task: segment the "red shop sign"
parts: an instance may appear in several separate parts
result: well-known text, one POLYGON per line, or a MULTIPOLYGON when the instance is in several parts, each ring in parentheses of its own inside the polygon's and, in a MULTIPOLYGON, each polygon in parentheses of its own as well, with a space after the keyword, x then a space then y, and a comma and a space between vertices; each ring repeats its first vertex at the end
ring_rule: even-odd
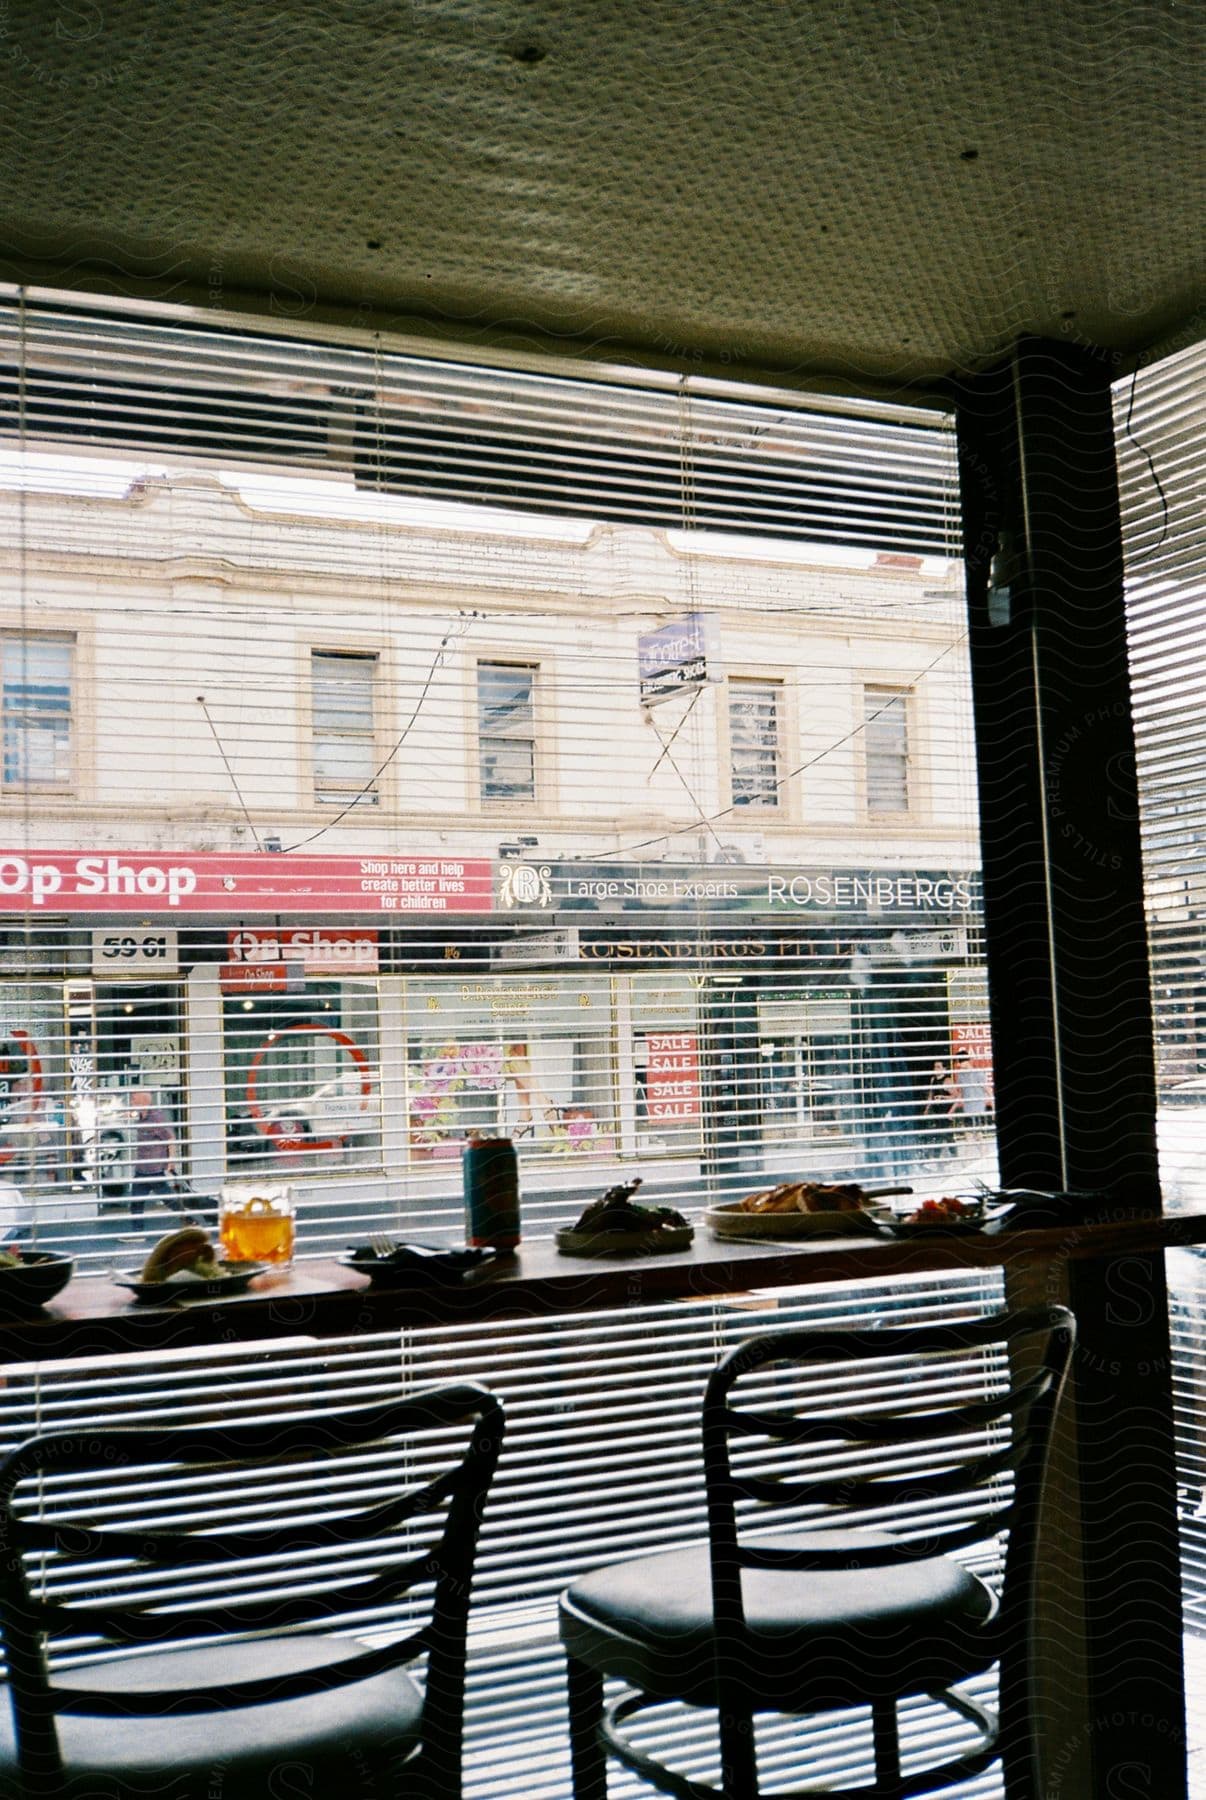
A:
POLYGON ((375 973, 379 966, 378 944, 380 935, 375 928, 339 927, 312 927, 282 928, 258 927, 228 931, 228 956, 230 964, 262 967, 291 962, 300 963, 308 973, 346 972, 375 973))
POLYGON ((209 913, 247 915, 262 913, 379 913, 396 917, 409 914, 490 913, 493 909, 493 869, 490 859, 434 856, 296 856, 286 853, 231 855, 213 853, 96 851, 0 851, 0 914, 38 910, 54 913, 209 913))
POLYGON ((224 994, 292 990, 302 992, 305 986, 305 970, 302 965, 282 962, 270 963, 232 963, 221 965, 219 972, 220 988, 224 994))

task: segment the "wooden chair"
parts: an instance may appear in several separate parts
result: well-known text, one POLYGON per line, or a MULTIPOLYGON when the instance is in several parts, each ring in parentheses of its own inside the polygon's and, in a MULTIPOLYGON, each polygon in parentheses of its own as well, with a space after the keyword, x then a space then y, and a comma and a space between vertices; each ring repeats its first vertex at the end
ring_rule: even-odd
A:
POLYGON ((709 1541, 603 1568, 575 1582, 561 1598, 561 1633, 568 1660, 574 1800, 604 1800, 609 1755, 679 1800, 756 1800, 761 1793, 754 1722, 759 1714, 809 1715, 869 1708, 874 1779, 857 1787, 774 1788, 776 1800, 821 1793, 829 1800, 904 1800, 969 1778, 1003 1754, 1009 1796, 1035 1795, 1027 1661, 1039 1502, 1052 1420, 1075 1331, 1070 1313, 1054 1306, 949 1325, 773 1332, 751 1339, 726 1356, 709 1380, 702 1414, 709 1541), (635 1742, 628 1724, 647 1708, 670 1702, 716 1710, 722 1785, 669 1765, 635 1742), (897 1705, 908 1696, 930 1696, 974 1728, 973 1745, 934 1767, 902 1771, 897 1705), (987 1672, 996 1661, 1001 1667, 1000 1719, 955 1685, 987 1672), (629 1690, 604 1709, 603 1679, 623 1679, 629 1690), (764 1535, 775 1514, 788 1514, 785 1529, 764 1535), (978 1546, 982 1572, 963 1555, 978 1546), (1006 1541, 1000 1580, 992 1567, 1006 1541))
POLYGON ((263 1800, 272 1793, 452 1800, 461 1793, 463 1705, 470 1584, 481 1515, 504 1427, 500 1403, 481 1388, 464 1385, 350 1410, 183 1429, 90 1431, 38 1436, 0 1465, 0 1626, 11 1706, 0 1720, 0 1795, 179 1800, 263 1800), (405 1669, 425 1656, 423 1688, 405 1669))

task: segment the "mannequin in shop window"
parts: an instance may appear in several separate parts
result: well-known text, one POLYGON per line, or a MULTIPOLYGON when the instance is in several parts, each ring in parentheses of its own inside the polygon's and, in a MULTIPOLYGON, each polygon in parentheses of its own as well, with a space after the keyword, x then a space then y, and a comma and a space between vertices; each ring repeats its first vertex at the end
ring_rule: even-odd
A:
POLYGON ((176 1191, 179 1162, 176 1140, 167 1113, 154 1104, 150 1091, 140 1089, 131 1093, 130 1103, 134 1121, 134 1152, 130 1212, 137 1217, 144 1215, 147 1197, 160 1198, 171 1211, 184 1211, 183 1204, 176 1191))

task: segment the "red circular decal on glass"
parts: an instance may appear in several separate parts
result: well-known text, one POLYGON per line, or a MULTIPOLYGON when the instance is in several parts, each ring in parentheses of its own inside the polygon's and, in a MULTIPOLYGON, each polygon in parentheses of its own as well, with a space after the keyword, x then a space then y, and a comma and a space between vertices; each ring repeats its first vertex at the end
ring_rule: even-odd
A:
POLYGON ((340 1148, 344 1142, 343 1136, 319 1138, 297 1130, 294 1122, 267 1116, 258 1099, 259 1069, 270 1050, 284 1038, 295 1035, 309 1035, 327 1037, 348 1054, 360 1077, 360 1112, 367 1112, 373 1085, 367 1056, 351 1035, 339 1029, 315 1024, 302 1023, 285 1027, 274 1033, 257 1051, 249 1067, 246 1090, 249 1112, 257 1131, 268 1138, 278 1152, 286 1153, 302 1150, 326 1150, 340 1148))
MULTIPOLYGON (((14 1028, 10 1034, 12 1041, 20 1047, 25 1057, 27 1066, 25 1075, 19 1078, 28 1081, 29 1119, 33 1119, 40 1110, 43 1091, 43 1078, 42 1067, 35 1043, 30 1033, 21 1028, 14 1028)), ((0 1166, 17 1156, 19 1146, 15 1144, 0 1146, 0 1166)))

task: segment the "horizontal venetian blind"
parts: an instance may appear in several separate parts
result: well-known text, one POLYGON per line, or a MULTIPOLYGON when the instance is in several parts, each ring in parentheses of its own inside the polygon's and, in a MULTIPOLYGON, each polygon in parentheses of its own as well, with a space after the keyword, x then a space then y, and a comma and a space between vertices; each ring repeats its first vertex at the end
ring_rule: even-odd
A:
MULTIPOLYGON (((316 1345, 301 1339, 257 1351, 247 1346, 146 1359, 6 1368, 0 1431, 5 1448, 35 1430, 140 1426, 148 1430, 360 1404, 453 1379, 475 1379, 501 1395, 509 1418, 503 1455, 486 1514, 473 1596, 466 1791, 471 1800, 561 1800, 568 1788, 564 1668, 557 1642, 556 1597, 565 1584, 591 1566, 697 1539, 705 1532, 698 1414, 707 1373, 728 1349, 759 1330, 843 1323, 951 1321, 993 1310, 1001 1301, 1000 1273, 964 1271, 888 1282, 747 1294, 737 1298, 465 1329, 431 1329, 316 1345)), ((868 1736, 865 1718, 835 1717, 811 1722, 805 1733, 785 1721, 773 1727, 766 1747, 768 1767, 782 1786, 815 1778, 850 1786, 867 1776, 868 1736)), ((218 1523, 265 1493, 218 1494, 212 1475, 174 1471, 170 1481, 142 1485, 144 1516, 162 1526, 181 1516, 218 1523)), ((935 1761, 967 1742, 963 1728, 939 1709, 913 1702, 901 1711, 907 1757, 935 1761)), ((706 1775, 715 1752, 702 1723, 678 1716, 654 1721, 653 1744, 696 1775, 706 1775)), ((1006 1376, 995 1354, 934 1374, 918 1369, 937 1402, 994 1390, 1006 1376)), ((946 1527, 963 1516, 958 1496, 936 1501, 911 1519, 915 1530, 946 1527)), ((402 1628, 405 1617, 348 1615, 342 1627, 373 1639, 402 1628)), ((966 1799, 1000 1793, 996 1771, 957 1790, 966 1799)), ((643 1790, 615 1772, 610 1792, 627 1800, 643 1790)), ((995 1570, 991 1546, 976 1550, 977 1567, 995 1570)), ((843 1387, 829 1376, 825 1398, 840 1402, 843 1387)), ((360 1490, 368 1497, 372 1469, 359 1473, 360 1490)), ((979 1682, 976 1696, 992 1701, 991 1683, 979 1682)), ((87 1506, 88 1494, 72 1492, 72 1505, 87 1506)), ((243 1571, 232 1565, 227 1578, 236 1587, 243 1571)), ((303 1501, 295 1489, 288 1498, 293 1513, 303 1501)))
MULTIPOLYGON (((688 1215, 803 1177, 965 1196, 996 1177, 969 688, 949 418, 916 412, 731 392, 640 375, 596 379, 412 355, 383 344, 286 336, 176 312, 0 295, 0 361, 10 365, 0 456, 0 1235, 73 1254, 81 1268, 131 1270, 181 1213, 212 1223, 224 1189, 262 1212, 267 1190, 292 1190, 301 1254, 333 1254, 377 1231, 447 1243, 463 1235, 459 1152, 472 1131, 511 1135, 520 1157, 525 1232, 546 1235, 616 1184, 688 1215)), ((251 1257, 271 1249, 264 1220, 230 1242, 251 1257)))
POLYGON ((1166 1203, 1179 1204, 1206 1196, 1206 681, 1202 651, 1206 636, 1206 350, 1201 345, 1144 371, 1116 388, 1115 404, 1144 866, 1156 1031, 1162 1164, 1166 1203))
MULTIPOLYGON (((135 1267, 180 1206, 210 1220, 222 1190, 292 1192, 301 1255, 328 1255, 374 1231, 449 1243, 464 1235, 459 1154, 471 1131, 506 1131, 518 1148, 525 1236, 546 1235, 616 1183, 703 1222, 704 1208, 802 1175, 965 1194, 995 1176, 970 713, 950 419, 629 375, 597 379, 406 354, 389 345, 274 335, 234 323, 37 296, 0 306, 6 381, 0 440, 0 553, 9 583, 0 629, 15 658, 0 811, 0 1179, 0 1218, 10 1232, 99 1270, 135 1267), (872 736, 888 707, 897 808, 884 813, 872 736)), ((507 1400, 512 1424, 483 1539, 472 1631, 469 1792, 478 1800, 564 1795, 566 1742, 554 1596, 576 1571, 701 1530, 697 1413, 705 1373, 727 1345, 760 1325, 978 1313, 1000 1300, 996 1275, 965 1275, 480 1328, 10 1371, 3 1412, 9 1434, 86 1419, 164 1425, 332 1403, 475 1374, 507 1400)), ((863 1722, 832 1721, 820 1735, 822 1779, 856 1781, 867 1758, 863 1722)), ((910 1753, 947 1748, 951 1722, 922 1707, 906 1722, 910 1753)), ((798 1766, 786 1733, 772 1754, 786 1781, 798 1766)), ((701 1769, 709 1748, 669 1727, 701 1769)), ((147 1496, 166 1515, 189 1494, 147 1496)))
MULTIPOLYGON (((1165 1208, 1174 1211, 1201 1205, 1206 1196, 1206 680, 1202 672, 1206 639, 1206 347, 1201 345, 1147 368, 1115 387, 1115 410, 1149 950, 1156 1045, 1159 1168, 1165 1208)), ((1184 1616, 1191 1631, 1200 1632, 1206 1619, 1206 1445, 1202 1430, 1206 1393, 1206 1259, 1196 1250, 1168 1254, 1184 1616)), ((1200 1750, 1200 1730, 1190 1709, 1190 1750, 1200 1750)))
POLYGON ((0 433, 224 464, 262 463, 352 476, 359 485, 391 492, 575 518, 676 526, 688 521, 709 529, 918 553, 952 554, 957 544, 950 434, 920 411, 855 406, 829 411, 782 396, 756 404, 717 395, 703 381, 601 381, 436 360, 348 343, 332 344, 65 303, 28 305, 0 289, 0 433))

